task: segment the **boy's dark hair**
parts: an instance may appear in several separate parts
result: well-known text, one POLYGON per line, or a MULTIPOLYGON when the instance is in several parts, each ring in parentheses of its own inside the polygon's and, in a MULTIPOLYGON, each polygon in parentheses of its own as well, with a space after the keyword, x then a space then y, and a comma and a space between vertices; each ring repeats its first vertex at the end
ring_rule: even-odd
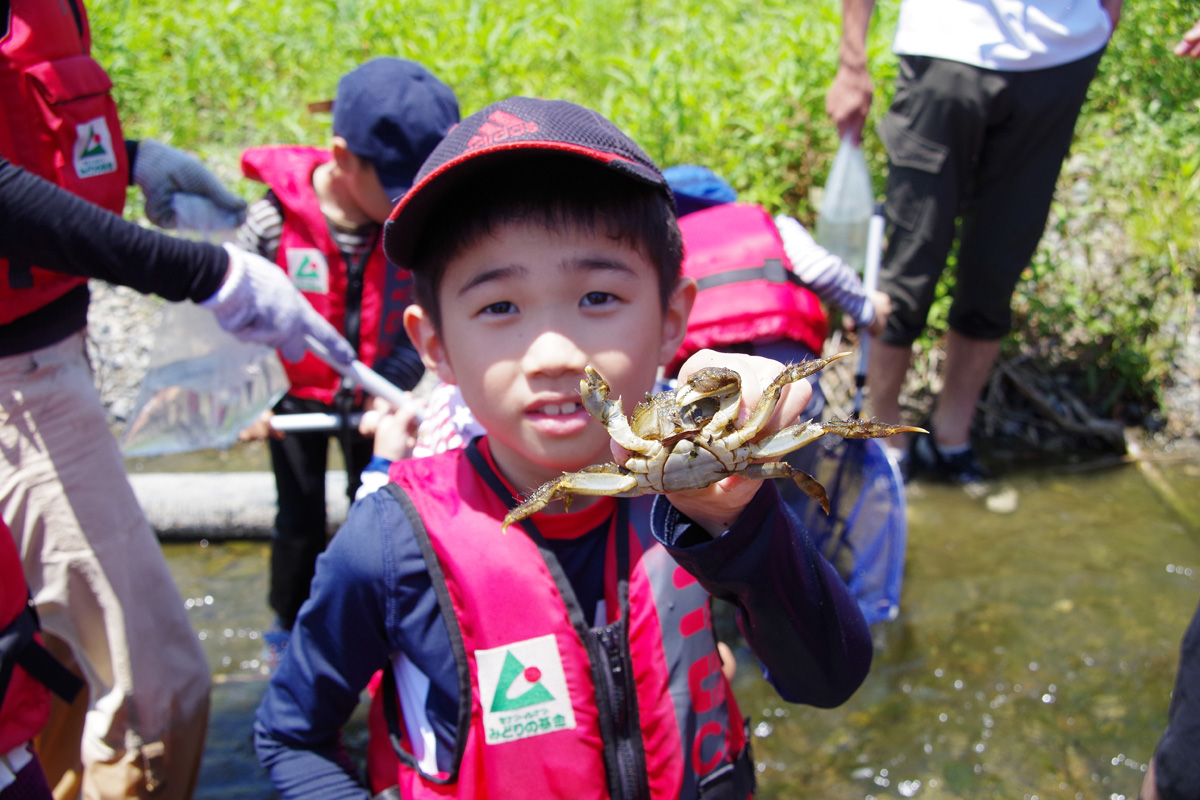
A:
POLYGON ((656 267, 661 306, 665 309, 681 274, 682 240, 671 201, 656 187, 633 180, 601 165, 575 157, 534 150, 518 154, 481 166, 456 184, 453 202, 443 202, 435 214, 430 214, 413 246, 411 260, 415 299, 439 331, 441 321, 438 291, 448 262, 507 223, 526 223, 565 233, 575 229, 608 236, 635 249, 656 267))

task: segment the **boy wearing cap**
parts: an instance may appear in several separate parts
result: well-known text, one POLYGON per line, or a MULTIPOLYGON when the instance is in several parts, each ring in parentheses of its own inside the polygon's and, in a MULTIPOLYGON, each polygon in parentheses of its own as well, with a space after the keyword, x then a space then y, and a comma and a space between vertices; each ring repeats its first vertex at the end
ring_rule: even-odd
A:
MULTIPOLYGON (((423 160, 460 117, 454 93, 420 64, 395 58, 375 58, 340 78, 333 106, 333 136, 329 149, 301 146, 273 146, 248 149, 241 158, 244 175, 269 185, 268 195, 253 205, 238 235, 240 245, 277 263, 316 309, 337 328, 356 349, 359 358, 403 389, 412 389, 424 370, 402 327, 402 313, 411 300, 411 275, 386 259, 381 244, 382 227, 395 201, 406 192, 423 160)), ((278 510, 272 546, 270 602, 282 630, 267 632, 270 655, 286 644, 286 634, 308 593, 316 558, 326 545, 325 475, 330 434, 312 431, 269 440, 278 496, 278 510)), ((336 412, 345 415, 362 408, 363 398, 351 387, 342 387, 339 375, 310 352, 300 362, 284 364, 292 387, 275 408, 275 413, 336 412)), ((346 425, 337 435, 348 471, 350 499, 354 497, 362 470, 370 457, 370 440, 346 425)), ((243 439, 262 437, 268 430, 265 419, 243 433, 243 439)))
MULTIPOLYGON (((669 189, 657 168, 633 142, 597 113, 569 103, 514 97, 469 116, 435 149, 386 225, 385 248, 391 260, 413 269, 417 304, 406 310, 405 327, 428 368, 457 386, 487 433, 464 449, 392 464, 389 484, 356 504, 319 564, 311 596, 293 630, 289 654, 275 673, 256 718, 256 748, 282 797, 368 798, 340 744, 339 732, 375 671, 384 670, 372 712, 368 769, 372 793, 395 797, 748 797, 755 774, 743 721, 722 670, 708 609, 712 595, 736 604, 743 632, 782 697, 829 707, 845 701, 867 675, 871 641, 856 602, 780 500, 774 485, 735 477, 695 492, 633 498, 577 497, 567 512, 558 504, 501 533, 501 521, 518 496, 563 473, 614 458, 607 432, 580 406, 578 386, 585 366, 592 365, 629 404, 646 392, 683 339, 695 283, 680 277, 681 245, 669 189)), ((773 361, 704 351, 683 366, 683 374, 719 361, 742 374, 744 403, 752 404, 781 367, 773 361)), ((808 399, 807 384, 797 384, 782 397, 776 426, 790 423, 808 399)))

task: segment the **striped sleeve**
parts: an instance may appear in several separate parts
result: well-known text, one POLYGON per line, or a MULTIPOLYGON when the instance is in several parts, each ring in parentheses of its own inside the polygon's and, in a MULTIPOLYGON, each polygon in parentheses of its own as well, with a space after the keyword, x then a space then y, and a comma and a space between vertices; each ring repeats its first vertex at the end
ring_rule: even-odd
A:
POLYGON ((861 326, 868 326, 874 321, 875 313, 874 305, 868 297, 860 278, 846 262, 817 244, 807 230, 796 219, 783 215, 775 217, 775 222, 794 272, 804 285, 812 291, 825 303, 835 305, 849 315, 861 326))
POLYGON ((236 243, 244 249, 262 256, 272 261, 276 260, 282 232, 283 220, 281 204, 273 192, 269 191, 264 197, 253 203, 248 207, 246 221, 236 231, 236 243))

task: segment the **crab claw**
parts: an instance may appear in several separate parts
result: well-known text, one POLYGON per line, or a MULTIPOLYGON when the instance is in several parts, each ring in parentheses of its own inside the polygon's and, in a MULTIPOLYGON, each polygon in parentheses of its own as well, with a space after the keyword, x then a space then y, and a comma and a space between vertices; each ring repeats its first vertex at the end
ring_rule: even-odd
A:
POLYGON ((588 414, 605 426, 611 438, 628 451, 650 454, 662 447, 660 443, 646 440, 634 432, 623 410, 620 396, 615 400, 610 399, 611 388, 599 373, 590 366, 585 366, 585 376, 580 383, 581 402, 588 414))
POLYGON ((845 438, 850 439, 885 438, 900 433, 909 432, 929 434, 928 430, 918 427, 893 425, 870 420, 832 420, 822 424, 826 432, 835 433, 845 438))
POLYGON ((707 367, 694 372, 676 390, 675 400, 679 407, 680 416, 691 424, 703 429, 706 434, 716 435, 736 420, 740 405, 741 377, 735 370, 722 367, 707 367))
POLYGON ((715 397, 739 397, 741 389, 741 376, 734 370, 722 367, 706 367, 693 373, 676 390, 676 402, 682 407, 706 398, 715 397))
POLYGON ((614 414, 623 414, 620 398, 615 401, 609 401, 610 386, 592 366, 585 366, 585 376, 580 382, 580 393, 583 406, 588 413, 603 424, 607 424, 609 418, 614 414))

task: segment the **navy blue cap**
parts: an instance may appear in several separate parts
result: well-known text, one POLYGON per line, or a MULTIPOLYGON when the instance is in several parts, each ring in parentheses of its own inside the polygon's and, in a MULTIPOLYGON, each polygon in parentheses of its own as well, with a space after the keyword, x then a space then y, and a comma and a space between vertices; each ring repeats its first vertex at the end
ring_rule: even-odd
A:
POLYGON ((667 167, 663 173, 674 195, 679 216, 719 205, 735 202, 738 194, 729 183, 710 169, 699 165, 684 164, 667 167))
POLYGON ((459 106, 454 92, 419 63, 390 57, 371 59, 339 79, 333 107, 333 134, 344 139, 351 153, 372 163, 389 199, 395 201, 411 187, 418 170, 429 154, 459 120, 459 106))
POLYGON ((550 158, 574 158, 590 161, 642 184, 659 188, 668 200, 674 202, 665 178, 645 152, 609 120, 593 110, 566 101, 515 97, 495 102, 467 117, 438 144, 420 170, 410 190, 399 201, 385 226, 384 251, 393 263, 410 268, 417 237, 427 219, 462 180, 481 166, 512 158, 525 158, 540 152, 550 158))

